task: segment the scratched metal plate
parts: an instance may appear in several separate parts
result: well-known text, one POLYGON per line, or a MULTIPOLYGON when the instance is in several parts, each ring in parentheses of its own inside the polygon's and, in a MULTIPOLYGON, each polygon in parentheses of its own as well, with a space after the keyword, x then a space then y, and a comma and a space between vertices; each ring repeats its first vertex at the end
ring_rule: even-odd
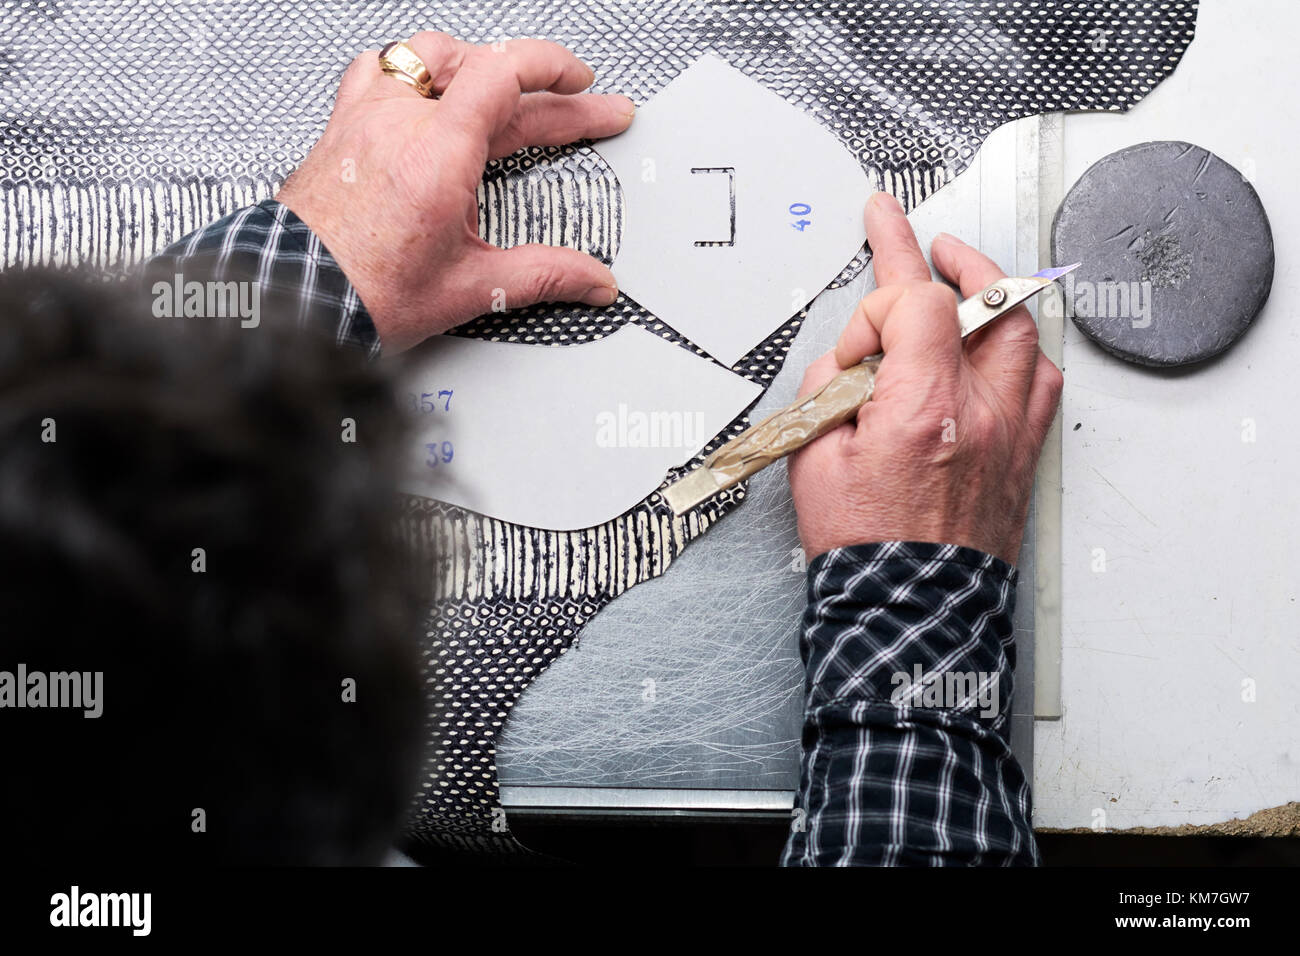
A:
MULTIPOLYGON (((597 91, 623 92, 642 103, 702 53, 710 50, 808 112, 839 136, 875 179, 911 207, 963 169, 987 134, 1003 122, 1033 113, 1077 109, 1127 110, 1173 68, 1193 34, 1197 0, 1100 3, 1045 0, 883 0, 873 3, 668 0, 648 6, 634 0, 376 2, 245 0, 7 0, 0 28, 0 260, 5 266, 59 262, 125 270, 206 221, 271 195, 322 131, 339 75, 355 53, 429 27, 477 42, 536 34, 565 42, 597 70, 597 91)), ((444 701, 430 712, 427 772, 417 799, 411 842, 466 849, 516 849, 502 825, 495 765, 495 738, 526 685, 565 649, 592 616, 621 592, 662 573, 687 545, 744 499, 739 490, 678 521, 656 497, 602 527, 571 533, 542 532, 483 518, 425 499, 409 499, 404 527, 410 541, 429 558, 430 615, 426 622, 428 675, 444 701)), ((479 196, 481 232, 499 245, 533 241, 564 243, 612 260, 620 229, 616 183, 590 148, 530 149, 491 167, 479 196)), ((462 334, 559 346, 602 336, 630 320, 680 343, 675 333, 625 299, 612 310, 542 308, 475 321, 462 334)), ((796 316, 734 368, 766 386, 778 372, 803 316, 796 316)), ((704 452, 743 429, 743 417, 704 452)), ((844 271, 847 280, 867 262, 864 254, 844 271)))

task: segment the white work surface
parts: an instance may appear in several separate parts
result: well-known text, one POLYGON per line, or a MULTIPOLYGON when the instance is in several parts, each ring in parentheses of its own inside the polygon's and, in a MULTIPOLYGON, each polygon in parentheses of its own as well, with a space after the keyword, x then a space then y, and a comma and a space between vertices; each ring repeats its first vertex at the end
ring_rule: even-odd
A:
MULTIPOLYGON (((1070 114, 1064 122, 1064 182, 1068 188, 1096 159, 1125 146, 1152 140, 1184 140, 1212 150, 1251 179, 1272 221, 1277 263, 1271 299, 1253 327, 1227 353, 1197 368, 1164 372, 1139 367, 1107 355, 1067 322, 1064 354, 1061 720, 1038 720, 1035 729, 1034 794, 1035 826, 1123 828, 1220 822, 1300 799, 1300 513, 1295 503, 1300 466, 1300 329, 1297 325, 1296 223, 1300 223, 1300 192, 1296 190, 1297 108, 1300 68, 1293 41, 1300 26, 1300 5, 1290 0, 1203 0, 1195 39, 1175 73, 1126 115, 1070 114)), ((1229 274, 1193 279, 1233 283, 1229 274)))

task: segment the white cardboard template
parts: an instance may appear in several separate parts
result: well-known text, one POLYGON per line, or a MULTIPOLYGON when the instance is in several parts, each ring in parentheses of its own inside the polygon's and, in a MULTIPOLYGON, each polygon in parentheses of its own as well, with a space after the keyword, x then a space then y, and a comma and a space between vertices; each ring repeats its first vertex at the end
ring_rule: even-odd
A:
POLYGON ((552 530, 573 530, 601 524, 628 510, 660 486, 668 470, 689 460, 758 397, 761 387, 638 326, 629 325, 596 342, 567 346, 542 346, 438 336, 428 342, 404 382, 404 394, 417 423, 417 436, 403 485, 407 492, 446 501, 508 522, 552 530))
POLYGON ((705 55, 642 106, 628 131, 593 145, 619 179, 624 205, 623 235, 612 268, 622 292, 730 367, 816 296, 864 245, 863 207, 871 191, 869 178, 841 141, 811 117, 713 55, 705 55), (733 245, 695 245, 731 241, 733 245))

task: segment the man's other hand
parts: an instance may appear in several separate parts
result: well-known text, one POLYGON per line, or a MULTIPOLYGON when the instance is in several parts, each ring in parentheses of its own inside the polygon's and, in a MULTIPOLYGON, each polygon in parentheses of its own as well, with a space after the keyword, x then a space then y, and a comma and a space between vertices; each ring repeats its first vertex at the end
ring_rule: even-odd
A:
POLYGON ((276 196, 320 237, 348 277, 372 317, 387 352, 399 351, 481 314, 546 301, 580 301, 595 306, 611 305, 617 295, 616 280, 604 263, 573 249, 534 244, 502 250, 479 238, 476 194, 487 160, 511 154, 525 145, 562 145, 579 139, 608 137, 627 129, 636 107, 626 96, 583 93, 594 80, 593 71, 563 46, 547 41, 522 38, 479 47, 436 32, 421 32, 407 41, 428 67, 438 99, 430 99, 380 69, 377 50, 358 56, 343 77, 332 116, 319 142, 276 196))

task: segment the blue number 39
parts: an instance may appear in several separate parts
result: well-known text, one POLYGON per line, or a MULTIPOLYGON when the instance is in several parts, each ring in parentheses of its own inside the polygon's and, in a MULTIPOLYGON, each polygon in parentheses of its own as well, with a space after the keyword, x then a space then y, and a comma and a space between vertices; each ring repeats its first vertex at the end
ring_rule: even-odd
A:
POLYGON ((436 468, 440 463, 450 463, 454 456, 453 442, 447 441, 440 442, 426 443, 425 447, 430 454, 425 463, 428 468, 436 468))

